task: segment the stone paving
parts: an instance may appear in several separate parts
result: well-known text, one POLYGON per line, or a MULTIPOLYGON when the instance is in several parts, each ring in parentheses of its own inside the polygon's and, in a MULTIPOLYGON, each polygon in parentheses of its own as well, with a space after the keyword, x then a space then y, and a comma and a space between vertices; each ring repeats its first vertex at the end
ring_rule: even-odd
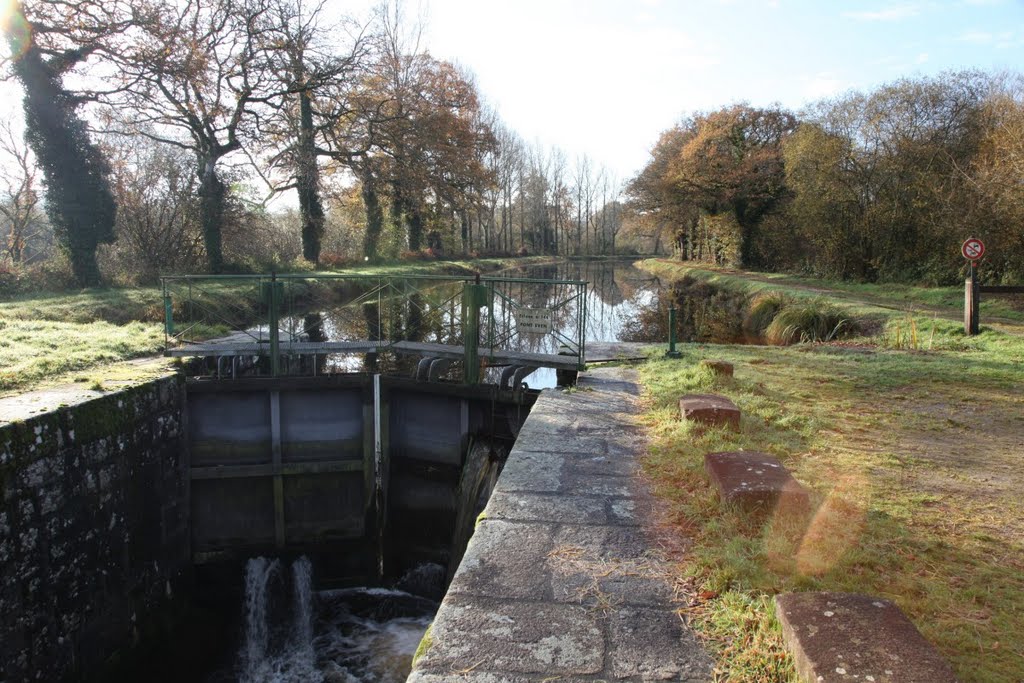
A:
POLYGON ((679 616, 670 566, 657 548, 652 523, 655 502, 637 472, 645 443, 633 420, 638 408, 633 370, 607 367, 581 376, 576 391, 545 391, 531 411, 433 624, 409 679, 413 683, 452 681, 487 683, 542 681, 650 680, 711 681, 712 661, 679 616))

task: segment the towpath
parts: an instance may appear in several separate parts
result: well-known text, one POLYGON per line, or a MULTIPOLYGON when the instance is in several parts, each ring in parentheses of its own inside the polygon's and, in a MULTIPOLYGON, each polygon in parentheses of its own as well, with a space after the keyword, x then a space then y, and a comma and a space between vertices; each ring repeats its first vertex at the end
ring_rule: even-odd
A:
POLYGON ((635 419, 640 407, 634 371, 621 368, 605 368, 582 375, 574 391, 545 390, 530 413, 422 648, 409 679, 411 683, 462 681, 477 683, 606 680, 633 681, 651 680, 710 681, 712 661, 679 615, 680 598, 665 548, 679 539, 658 538, 655 502, 639 472, 638 459, 646 445, 635 419))

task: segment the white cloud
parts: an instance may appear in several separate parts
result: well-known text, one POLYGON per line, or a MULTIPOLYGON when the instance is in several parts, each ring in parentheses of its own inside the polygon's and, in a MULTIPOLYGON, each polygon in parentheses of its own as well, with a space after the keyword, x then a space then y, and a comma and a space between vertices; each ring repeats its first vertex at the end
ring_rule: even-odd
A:
POLYGON ((810 76, 804 76, 800 79, 802 83, 801 90, 803 97, 809 100, 817 100, 831 96, 849 88, 848 84, 833 74, 828 72, 823 72, 810 76))
POLYGON ((843 12, 841 16, 862 21, 896 21, 915 16, 921 13, 919 5, 896 5, 888 8, 875 11, 849 12, 843 12))
POLYGON ((993 34, 984 31, 970 30, 959 36, 957 40, 961 42, 965 42, 977 44, 989 44, 993 42, 994 38, 993 34))
POLYGON ((919 65, 924 64, 930 59, 928 53, 921 53, 916 57, 915 63, 919 65))
POLYGON ((1021 44, 1021 39, 1019 34, 1013 31, 1002 31, 998 33, 976 30, 970 30, 958 36, 957 41, 979 45, 994 47, 998 49, 1005 49, 1017 46, 1021 44))

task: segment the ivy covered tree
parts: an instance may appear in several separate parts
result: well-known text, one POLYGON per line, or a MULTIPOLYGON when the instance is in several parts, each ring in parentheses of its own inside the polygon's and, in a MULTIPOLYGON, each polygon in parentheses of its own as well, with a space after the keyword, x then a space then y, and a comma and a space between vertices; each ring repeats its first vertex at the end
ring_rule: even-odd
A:
POLYGON ((97 286, 101 280, 95 252, 99 244, 113 242, 116 209, 108 178, 110 170, 106 160, 91 139, 77 109, 92 96, 88 93, 76 93, 65 87, 64 77, 94 56, 110 51, 110 42, 133 26, 134 14, 120 2, 77 2, 74 21, 68 20, 66 3, 39 1, 28 7, 17 1, 5 30, 13 73, 23 86, 27 141, 36 157, 44 176, 46 188, 46 209, 60 245, 68 255, 75 279, 82 287, 97 286))

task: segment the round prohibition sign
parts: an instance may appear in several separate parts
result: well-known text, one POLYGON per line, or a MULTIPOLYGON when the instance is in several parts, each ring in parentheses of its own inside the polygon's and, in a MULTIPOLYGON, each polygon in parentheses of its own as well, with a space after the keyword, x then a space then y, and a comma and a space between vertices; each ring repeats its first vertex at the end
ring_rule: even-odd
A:
POLYGON ((985 254, 985 247, 983 243, 980 239, 971 237, 962 244, 962 254, 965 259, 972 260, 978 260, 985 254))

